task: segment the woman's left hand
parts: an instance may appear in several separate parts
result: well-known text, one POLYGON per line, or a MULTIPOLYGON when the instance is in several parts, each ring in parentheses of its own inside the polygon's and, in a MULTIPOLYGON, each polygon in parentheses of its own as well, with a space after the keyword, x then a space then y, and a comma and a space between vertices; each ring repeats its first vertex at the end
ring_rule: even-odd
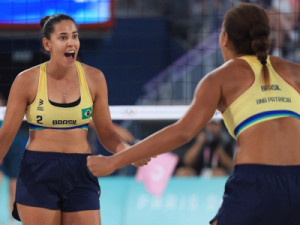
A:
POLYGON ((88 156, 87 159, 87 166, 91 172, 94 176, 99 177, 107 176, 113 173, 117 168, 114 167, 112 161, 113 160, 112 157, 108 157, 100 155, 95 155, 97 156, 88 156))
POLYGON ((134 165, 132 166, 139 167, 144 166, 148 164, 148 162, 152 161, 151 160, 151 157, 147 157, 149 158, 145 158, 137 161, 131 164, 134 165))

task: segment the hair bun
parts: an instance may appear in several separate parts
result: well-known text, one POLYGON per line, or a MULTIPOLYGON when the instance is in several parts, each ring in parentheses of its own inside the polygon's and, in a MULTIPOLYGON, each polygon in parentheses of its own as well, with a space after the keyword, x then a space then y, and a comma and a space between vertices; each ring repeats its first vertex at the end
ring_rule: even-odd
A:
POLYGON ((44 27, 44 25, 49 18, 51 16, 47 16, 43 17, 40 21, 40 25, 42 29, 44 27))

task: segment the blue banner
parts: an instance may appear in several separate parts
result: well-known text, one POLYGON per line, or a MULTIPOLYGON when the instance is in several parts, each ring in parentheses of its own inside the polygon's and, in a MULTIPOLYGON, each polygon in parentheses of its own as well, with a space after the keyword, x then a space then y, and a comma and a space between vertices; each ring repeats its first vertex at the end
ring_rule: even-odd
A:
POLYGON ((59 13, 67 14, 74 18, 78 24, 85 24, 104 23, 110 21, 112 16, 111 13, 111 0, 0 0, 0 24, 39 24, 41 17, 47 16, 59 13))

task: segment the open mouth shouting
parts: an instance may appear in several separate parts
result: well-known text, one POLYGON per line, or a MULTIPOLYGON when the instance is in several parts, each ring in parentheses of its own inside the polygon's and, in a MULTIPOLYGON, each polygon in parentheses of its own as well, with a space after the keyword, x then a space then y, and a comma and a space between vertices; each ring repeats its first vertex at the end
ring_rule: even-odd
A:
POLYGON ((75 51, 73 50, 69 51, 68 51, 64 53, 65 56, 68 61, 71 62, 75 61, 75 51))

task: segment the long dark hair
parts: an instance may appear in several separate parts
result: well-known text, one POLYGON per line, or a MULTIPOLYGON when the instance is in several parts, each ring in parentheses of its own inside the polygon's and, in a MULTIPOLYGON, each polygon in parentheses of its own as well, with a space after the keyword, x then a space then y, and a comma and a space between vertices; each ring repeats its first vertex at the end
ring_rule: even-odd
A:
POLYGON ((56 15, 47 16, 43 17, 40 21, 40 25, 42 29, 42 37, 44 38, 50 39, 50 36, 51 34, 54 30, 54 25, 60 22, 65 20, 69 20, 73 22, 77 27, 76 23, 73 18, 67 15, 63 14, 54 14, 56 15))
POLYGON ((228 37, 233 44, 237 53, 240 54, 256 55, 258 59, 262 65, 262 73, 264 82, 268 85, 270 84, 269 77, 269 73, 266 63, 267 65, 268 50, 270 46, 270 38, 269 40, 270 30, 269 19, 264 9, 255 4, 245 3, 241 3, 228 11, 225 15, 223 24, 224 30, 228 35, 228 37))

